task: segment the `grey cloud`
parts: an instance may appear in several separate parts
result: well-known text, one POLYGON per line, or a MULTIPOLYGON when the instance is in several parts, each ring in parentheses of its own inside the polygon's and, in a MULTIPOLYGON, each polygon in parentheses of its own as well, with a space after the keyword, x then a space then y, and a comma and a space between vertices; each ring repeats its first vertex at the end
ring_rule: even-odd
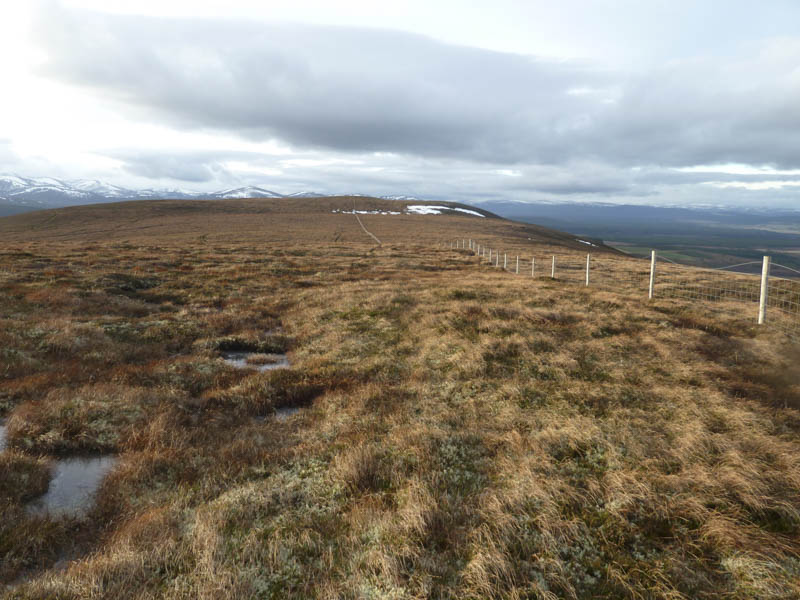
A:
POLYGON ((133 175, 153 179, 170 179, 187 182, 197 183, 218 180, 224 169, 215 163, 205 163, 197 161, 197 158, 173 155, 151 155, 129 154, 123 158, 117 155, 123 162, 123 169, 133 175))
POLYGON ((39 38, 48 55, 46 71, 50 76, 90 87, 100 93, 113 96, 144 114, 184 127, 208 127, 234 131, 252 138, 275 136, 297 145, 352 151, 381 150, 435 156, 450 156, 507 162, 526 160, 557 160, 566 151, 557 140, 597 99, 565 94, 573 86, 601 86, 607 82, 607 74, 572 64, 538 61, 528 57, 446 45, 421 36, 399 32, 343 28, 156 19, 103 15, 55 9, 41 14, 38 26, 39 38))
POLYGON ((227 182, 235 179, 222 164, 228 160, 250 160, 258 157, 251 152, 239 152, 196 151, 180 149, 165 151, 139 150, 114 150, 105 152, 104 155, 122 162, 121 169, 132 175, 154 180, 165 179, 194 183, 217 182, 227 182))
POLYGON ((591 66, 447 45, 421 36, 394 31, 220 21, 161 19, 83 13, 56 8, 41 13, 38 24, 39 38, 49 57, 45 68, 48 75, 116 97, 144 118, 160 119, 176 127, 222 129, 255 139, 275 137, 300 147, 332 149, 347 152, 389 151, 416 155, 504 163, 563 164, 580 158, 614 165, 689 165, 718 162, 768 163, 784 167, 800 167, 800 82, 794 69, 800 62, 800 41, 776 40, 750 59, 722 65, 712 60, 677 62, 644 74, 619 74, 591 66))

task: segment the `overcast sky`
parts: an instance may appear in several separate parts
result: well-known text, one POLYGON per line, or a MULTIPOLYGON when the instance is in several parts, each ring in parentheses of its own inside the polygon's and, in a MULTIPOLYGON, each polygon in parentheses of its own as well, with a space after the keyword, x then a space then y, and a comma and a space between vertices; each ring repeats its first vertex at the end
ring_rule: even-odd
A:
POLYGON ((68 178, 93 178, 128 187, 179 187, 207 191, 253 183, 281 192, 400 194, 473 202, 490 199, 800 207, 800 2, 773 0, 493 0, 488 2, 415 0, 401 2, 182 0, 84 0, 36 2, 8 0, 1 3, 0 173, 68 178))

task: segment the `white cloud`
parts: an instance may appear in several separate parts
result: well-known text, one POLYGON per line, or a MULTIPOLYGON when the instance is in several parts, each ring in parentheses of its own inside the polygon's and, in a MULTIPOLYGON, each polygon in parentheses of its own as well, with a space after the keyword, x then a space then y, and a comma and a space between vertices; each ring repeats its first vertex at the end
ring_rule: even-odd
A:
POLYGON ((772 176, 789 175, 800 175, 800 169, 778 169, 768 166, 761 166, 741 164, 722 164, 718 165, 700 165, 674 169, 677 171, 685 173, 699 173, 714 174, 718 173, 736 175, 768 175, 772 176))
POLYGON ((788 187, 800 187, 800 181, 794 180, 772 180, 770 181, 739 181, 719 182, 715 181, 709 182, 704 182, 705 184, 722 189, 733 188, 739 188, 749 190, 769 190, 780 189, 788 187))

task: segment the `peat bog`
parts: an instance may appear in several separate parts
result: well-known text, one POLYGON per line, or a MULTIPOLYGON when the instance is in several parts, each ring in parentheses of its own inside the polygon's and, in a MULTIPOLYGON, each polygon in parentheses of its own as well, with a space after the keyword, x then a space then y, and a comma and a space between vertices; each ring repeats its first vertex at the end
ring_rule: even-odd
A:
MULTIPOLYGON (((270 232, 161 240, 128 229, 114 239, 5 242, 0 250, 0 413, 8 447, 0 454, 0 577, 9 598, 734 598, 797 598, 800 594, 800 391, 795 346, 773 331, 756 329, 736 304, 689 304, 527 278, 480 267, 468 252, 451 250, 438 243, 469 218, 422 217, 410 240, 391 237, 400 217, 365 215, 365 225, 386 242, 380 248, 360 240, 349 215, 333 215, 302 238, 268 240, 270 232), (35 512, 30 503, 58 485, 58 463, 105 455, 93 501, 83 513, 35 512)), ((482 218, 480 235, 508 235, 482 218)))

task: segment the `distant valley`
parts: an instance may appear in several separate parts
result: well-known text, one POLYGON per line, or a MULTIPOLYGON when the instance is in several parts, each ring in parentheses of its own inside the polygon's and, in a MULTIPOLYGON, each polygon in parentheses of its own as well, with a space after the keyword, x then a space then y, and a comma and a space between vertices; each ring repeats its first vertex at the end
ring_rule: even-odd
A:
POLYGON ((703 207, 699 208, 609 204, 485 202, 476 205, 504 217, 557 229, 590 239, 602 240, 607 244, 634 255, 645 255, 656 248, 661 256, 681 263, 716 268, 749 261, 759 261, 764 254, 770 254, 775 262, 800 270, 800 211, 764 208, 749 208, 703 207))

